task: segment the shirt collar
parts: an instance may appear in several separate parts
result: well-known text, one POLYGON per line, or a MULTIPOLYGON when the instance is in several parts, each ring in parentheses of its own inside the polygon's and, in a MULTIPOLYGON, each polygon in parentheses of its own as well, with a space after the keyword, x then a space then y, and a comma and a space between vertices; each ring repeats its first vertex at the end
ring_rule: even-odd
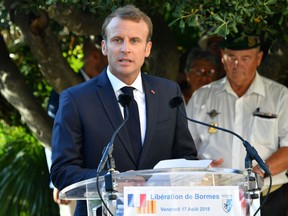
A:
MULTIPOLYGON (((265 96, 265 90, 263 80, 261 76, 257 71, 254 79, 249 88, 245 94, 246 95, 254 93, 257 94, 264 96, 265 96)), ((226 81, 224 87, 224 89, 228 92, 232 94, 236 94, 231 87, 231 86, 227 78, 225 76, 226 81)))
MULTIPOLYGON (((127 85, 115 76, 113 75, 109 69, 109 67, 107 67, 107 75, 110 81, 112 86, 115 93, 118 93, 121 88, 127 86, 127 85)), ((143 93, 143 89, 142 80, 141 72, 140 72, 137 77, 136 79, 130 86, 135 88, 136 90, 141 92, 142 93, 143 93)))
POLYGON ((263 80, 261 76, 258 72, 256 72, 256 76, 250 87, 247 92, 247 94, 255 93, 260 95, 265 96, 265 90, 263 80))

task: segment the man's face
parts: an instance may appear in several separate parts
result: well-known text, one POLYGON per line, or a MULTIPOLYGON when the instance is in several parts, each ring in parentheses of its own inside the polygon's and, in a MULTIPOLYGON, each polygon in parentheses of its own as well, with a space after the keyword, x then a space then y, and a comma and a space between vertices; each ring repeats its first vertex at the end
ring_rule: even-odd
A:
POLYGON ((107 41, 102 41, 102 51, 104 55, 107 55, 109 66, 110 71, 118 78, 126 84, 130 84, 134 82, 140 71, 146 57, 150 55, 151 48, 152 46, 152 42, 147 42, 148 30, 147 24, 142 20, 138 23, 130 20, 125 20, 115 17, 110 22, 106 29, 107 41))
POLYGON ((231 85, 235 85, 239 86, 244 85, 244 86, 249 85, 251 84, 256 74, 257 67, 260 65, 263 53, 258 49, 260 48, 252 48, 254 49, 242 50, 232 50, 226 49, 222 51, 222 62, 223 62, 227 77, 231 84, 231 85))

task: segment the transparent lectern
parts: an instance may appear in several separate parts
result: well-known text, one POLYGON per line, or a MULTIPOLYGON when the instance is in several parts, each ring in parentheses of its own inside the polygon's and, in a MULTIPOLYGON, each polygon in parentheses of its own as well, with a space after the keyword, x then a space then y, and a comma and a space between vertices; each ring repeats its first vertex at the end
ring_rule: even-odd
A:
MULTIPOLYGON (((248 174, 238 170, 214 168, 165 168, 161 169, 157 169, 133 171, 112 174, 114 192, 105 192, 105 178, 101 175, 98 180, 101 195, 106 204, 109 208, 110 212, 105 211, 106 207, 102 207, 103 210, 102 215, 106 215, 129 216, 153 216, 172 215, 191 216, 195 215, 200 216, 223 216, 221 215, 245 216, 250 215, 250 207, 252 202, 259 201, 259 192, 263 184, 263 180, 253 173, 248 174)), ((96 209, 99 204, 100 197, 97 191, 97 179, 94 178, 76 183, 63 189, 60 194, 60 199, 87 200, 87 206, 88 216, 96 216, 96 209)))

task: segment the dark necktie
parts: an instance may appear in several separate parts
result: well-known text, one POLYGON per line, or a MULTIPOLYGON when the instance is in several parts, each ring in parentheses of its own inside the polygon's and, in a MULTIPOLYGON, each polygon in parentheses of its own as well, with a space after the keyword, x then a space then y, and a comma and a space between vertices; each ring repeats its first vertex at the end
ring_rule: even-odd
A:
POLYGON ((124 93, 130 95, 132 100, 131 101, 128 107, 129 113, 129 118, 126 123, 125 125, 128 131, 129 135, 132 145, 133 150, 137 160, 138 163, 142 149, 141 133, 140 126, 139 114, 137 102, 135 101, 133 93, 134 88, 132 87, 124 87, 120 90, 124 93))

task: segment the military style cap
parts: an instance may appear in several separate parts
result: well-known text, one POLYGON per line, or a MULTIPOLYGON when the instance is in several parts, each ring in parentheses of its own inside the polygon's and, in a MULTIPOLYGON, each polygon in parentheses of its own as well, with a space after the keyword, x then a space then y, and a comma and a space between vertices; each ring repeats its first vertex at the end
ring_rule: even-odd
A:
POLYGON ((261 45, 261 41, 259 37, 257 36, 253 36, 237 37, 227 36, 227 38, 222 42, 221 47, 224 48, 234 50, 245 50, 255 48, 261 45))

